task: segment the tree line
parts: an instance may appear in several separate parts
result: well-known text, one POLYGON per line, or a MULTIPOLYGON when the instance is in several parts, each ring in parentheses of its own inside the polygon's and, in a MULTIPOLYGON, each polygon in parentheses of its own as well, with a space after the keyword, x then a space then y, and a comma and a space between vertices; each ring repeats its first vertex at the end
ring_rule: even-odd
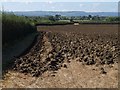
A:
POLYGON ((57 24, 55 23, 60 24, 64 24, 68 23, 68 24, 76 22, 80 23, 83 22, 97 22, 95 23, 99 22, 103 23, 101 22, 105 23, 103 22, 108 23, 119 23, 120 19, 120 17, 116 17, 115 15, 115 17, 103 16, 96 15, 96 16, 89 15, 87 16, 67 16, 55 15, 53 16, 34 16, 30 17, 26 16, 26 18, 30 18, 31 21, 35 23, 33 24, 57 24))

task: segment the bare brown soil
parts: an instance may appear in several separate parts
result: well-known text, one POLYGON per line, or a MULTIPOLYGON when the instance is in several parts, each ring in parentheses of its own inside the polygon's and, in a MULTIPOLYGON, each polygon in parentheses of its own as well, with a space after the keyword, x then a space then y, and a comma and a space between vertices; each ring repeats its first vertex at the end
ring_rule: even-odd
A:
POLYGON ((99 25, 93 24, 82 24, 81 26, 81 24, 77 26, 73 25, 64 25, 60 26, 62 25, 50 26, 39 26, 37 27, 39 32, 39 29, 41 31, 45 31, 60 32, 64 32, 62 33, 67 32, 73 32, 84 33, 88 33, 95 34, 93 33, 102 34, 109 34, 114 33, 112 34, 117 33, 118 33, 118 24, 113 24, 115 25, 111 24, 107 24, 109 25, 103 24, 102 25, 100 24, 101 25, 97 24, 99 25))
POLYGON ((77 61, 72 61, 69 65, 67 62, 67 67, 69 68, 62 68, 56 72, 45 72, 42 76, 38 77, 33 77, 29 75, 26 75, 22 73, 10 71, 6 74, 6 78, 2 83, 2 87, 7 88, 117 88, 118 86, 118 69, 117 65, 113 65, 113 67, 111 68, 108 66, 101 66, 101 67, 105 67, 105 69, 107 72, 107 74, 100 74, 100 67, 93 66, 85 66, 80 63, 76 62, 77 61))
POLYGON ((81 25, 77 26, 71 25, 66 25, 64 26, 40 26, 38 27, 38 31, 43 31, 44 33, 42 41, 38 40, 35 46, 31 49, 29 53, 19 59, 16 59, 14 70, 12 70, 7 73, 6 72, 5 79, 0 83, 1 87, 6 88, 118 88, 118 61, 114 56, 113 54, 118 54, 119 52, 116 45, 117 43, 117 37, 118 29, 117 25, 81 25), (92 47, 91 46, 95 49, 93 54, 91 49, 90 51, 89 50, 92 47), (36 63, 36 61, 38 66, 31 66, 32 64, 36 63), (102 52, 103 53, 103 58, 102 60, 101 56, 102 52), (80 50, 79 52, 78 47, 82 47, 80 50), (83 53, 77 54, 82 50, 83 53), (86 59, 86 55, 89 58, 90 59, 86 59), (29 62, 31 63, 28 63, 28 58, 30 58, 29 62), (40 69, 39 65, 43 65, 40 69), (22 62, 21 64, 17 62, 18 61, 22 62), (88 49, 88 51, 84 51, 84 50, 88 49), (88 52, 90 53, 90 55, 89 56, 88 52), (84 53, 85 55, 81 55, 84 53), (67 54, 71 54, 70 56, 67 54), (104 49, 100 48, 103 47, 104 49), (97 59, 94 58, 97 57, 97 59), (75 43, 73 42, 76 41, 75 43), (92 57, 90 56, 93 55, 92 57), (82 46, 81 45, 82 42, 82 46))

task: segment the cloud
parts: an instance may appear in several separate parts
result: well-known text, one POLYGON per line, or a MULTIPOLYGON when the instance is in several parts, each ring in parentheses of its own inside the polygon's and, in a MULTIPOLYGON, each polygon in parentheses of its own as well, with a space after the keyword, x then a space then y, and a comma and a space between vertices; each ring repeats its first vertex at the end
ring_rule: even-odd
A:
POLYGON ((79 4, 80 8, 81 7, 85 6, 83 4, 79 4))
MULTIPOLYGON (((119 0, 52 0, 52 2, 119 2, 119 0)), ((0 0, 0 2, 48 2, 50 0, 0 0)))
POLYGON ((55 9, 55 7, 53 6, 50 8, 55 9))
POLYGON ((93 3, 91 6, 91 12, 100 12, 102 11, 98 8, 101 7, 101 3, 93 3))
POLYGON ((27 2, 23 2, 19 3, 21 2, 9 3, 1 3, 5 6, 5 10, 8 10, 9 9, 13 11, 20 11, 24 10, 22 11, 29 10, 40 10, 45 11, 43 10, 48 11, 48 10, 57 11, 80 11, 93 12, 97 12, 112 11, 116 11, 113 9, 115 9, 119 6, 115 6, 118 4, 116 3, 111 3, 113 2, 108 3, 104 3, 98 2, 100 3, 96 2, 92 3, 93 2, 88 3, 87 1, 87 3, 85 2, 79 3, 81 2, 76 2, 72 3, 68 2, 68 3, 63 2, 59 3, 57 2, 53 2, 53 0, 46 0, 49 2, 32 2, 31 4, 30 0, 29 1, 28 3, 27 0, 25 1, 27 2))
POLYGON ((52 1, 48 1, 49 5, 50 4, 54 3, 52 1))
POLYGON ((32 0, 0 0, 0 2, 35 2, 32 0))

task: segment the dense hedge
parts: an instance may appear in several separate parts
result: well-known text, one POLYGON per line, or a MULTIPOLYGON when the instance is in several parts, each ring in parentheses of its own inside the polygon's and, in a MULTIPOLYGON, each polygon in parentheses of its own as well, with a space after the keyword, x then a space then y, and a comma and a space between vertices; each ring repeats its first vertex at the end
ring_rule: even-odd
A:
POLYGON ((41 26, 46 26, 49 25, 47 26, 51 25, 49 26, 56 25, 64 25, 75 24, 72 22, 68 22, 62 21, 64 22, 58 21, 56 22, 52 22, 48 23, 50 22, 44 23, 40 23, 36 24, 36 26, 43 25, 41 26))
POLYGON ((3 46, 10 43, 11 42, 19 39, 20 38, 24 37, 29 34, 35 32, 36 32, 36 30, 35 26, 33 26, 29 19, 23 16, 17 16, 13 14, 10 14, 2 13, 2 33, 3 37, 2 35, 3 39, 3 46))

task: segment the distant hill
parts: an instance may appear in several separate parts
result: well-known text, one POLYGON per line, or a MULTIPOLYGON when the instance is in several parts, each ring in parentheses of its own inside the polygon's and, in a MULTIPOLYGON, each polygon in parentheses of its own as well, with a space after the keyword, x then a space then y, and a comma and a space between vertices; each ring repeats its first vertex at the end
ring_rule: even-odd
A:
POLYGON ((54 15, 59 14, 63 16, 84 16, 93 15, 106 16, 118 16, 118 13, 116 12, 91 12, 77 11, 67 11, 61 12, 63 11, 59 12, 61 11, 29 11, 25 12, 14 12, 14 14, 18 15, 31 16, 41 16, 54 15))

